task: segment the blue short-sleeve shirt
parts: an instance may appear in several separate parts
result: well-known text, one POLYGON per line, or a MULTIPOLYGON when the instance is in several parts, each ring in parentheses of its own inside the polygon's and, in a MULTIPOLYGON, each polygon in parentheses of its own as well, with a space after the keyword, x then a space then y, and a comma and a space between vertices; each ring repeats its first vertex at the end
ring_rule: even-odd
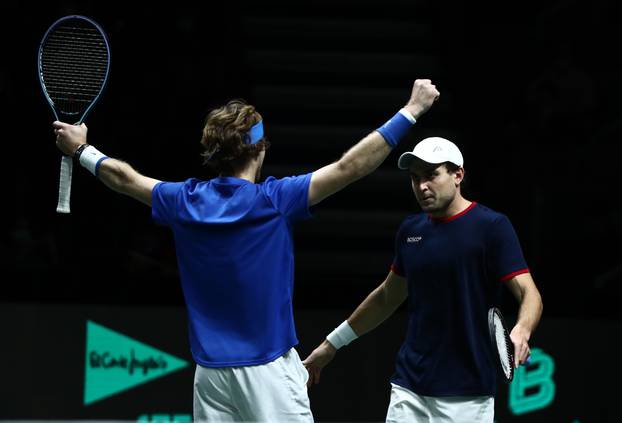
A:
POLYGON ((192 179, 177 183, 163 182, 156 184, 152 193, 152 217, 156 223, 170 227, 173 231, 181 281, 189 319, 189 333, 192 355, 197 363, 206 367, 226 367, 264 364, 278 358, 297 343, 293 315, 292 301, 294 270, 294 252, 292 224, 310 217, 308 195, 311 173, 306 175, 277 179, 270 177, 258 184, 234 177, 220 177, 207 181, 192 179))

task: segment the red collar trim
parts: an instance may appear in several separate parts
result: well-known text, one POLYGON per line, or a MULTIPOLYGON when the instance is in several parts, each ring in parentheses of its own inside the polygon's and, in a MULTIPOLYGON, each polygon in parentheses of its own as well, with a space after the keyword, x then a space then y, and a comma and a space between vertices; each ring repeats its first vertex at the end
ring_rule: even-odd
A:
POLYGON ((430 215, 427 215, 431 218, 430 219, 436 222, 443 223, 448 222, 454 220, 463 215, 469 212, 477 203, 474 200, 469 206, 460 212, 454 215, 445 217, 434 217, 430 215))

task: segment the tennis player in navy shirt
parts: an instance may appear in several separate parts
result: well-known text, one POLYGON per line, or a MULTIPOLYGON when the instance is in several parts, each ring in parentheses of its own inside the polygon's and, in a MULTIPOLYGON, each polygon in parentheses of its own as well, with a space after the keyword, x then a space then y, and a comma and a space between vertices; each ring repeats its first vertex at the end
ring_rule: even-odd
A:
POLYGON ((173 230, 181 281, 188 314, 190 347, 196 366, 194 386, 194 421, 225 422, 313 422, 307 389, 308 373, 294 348, 298 343, 295 331, 292 302, 294 267, 293 225, 310 217, 309 208, 375 170, 410 129, 417 119, 429 109, 440 94, 429 79, 415 80, 408 103, 383 125, 356 144, 338 160, 312 173, 279 179, 269 177, 260 183, 260 172, 269 143, 265 137, 262 117, 253 106, 241 101, 232 101, 208 114, 201 141, 205 163, 221 175, 211 180, 191 179, 181 182, 164 182, 141 175, 128 164, 108 157, 86 142, 87 128, 54 121, 57 145, 62 152, 73 157, 111 189, 127 195, 151 207, 154 221, 173 230))
POLYGON ((309 385, 319 382, 321 369, 332 360, 338 349, 379 325, 407 299, 409 321, 405 340, 398 352, 386 422, 493 422, 497 373, 488 330, 487 316, 504 284, 520 302, 518 319, 510 335, 515 347, 516 365, 523 364, 530 354, 528 341, 540 318, 542 311, 542 301, 523 256, 517 236, 507 216, 478 203, 466 200, 461 194, 460 186, 465 174, 462 154, 456 145, 444 138, 432 137, 423 140, 399 158, 398 167, 409 172, 413 191, 422 211, 406 218, 398 229, 395 241, 395 258, 386 280, 364 300, 349 318, 327 336, 326 340, 311 353, 304 363, 310 373, 309 385))

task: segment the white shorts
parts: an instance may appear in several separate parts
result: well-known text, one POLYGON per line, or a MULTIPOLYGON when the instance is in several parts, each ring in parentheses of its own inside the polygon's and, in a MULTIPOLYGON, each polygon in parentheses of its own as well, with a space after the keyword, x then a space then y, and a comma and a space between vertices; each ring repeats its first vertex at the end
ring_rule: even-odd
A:
POLYGON ((272 362, 255 366, 216 368, 196 367, 194 383, 194 421, 215 423, 230 422, 310 423, 313 421, 306 385, 309 376, 296 351, 294 347, 282 356, 272 362))
POLYGON ((472 423, 477 422, 492 423, 494 418, 494 396, 467 396, 437 397, 421 396, 407 389, 392 383, 390 403, 386 419, 387 423, 420 422, 443 423, 472 423))

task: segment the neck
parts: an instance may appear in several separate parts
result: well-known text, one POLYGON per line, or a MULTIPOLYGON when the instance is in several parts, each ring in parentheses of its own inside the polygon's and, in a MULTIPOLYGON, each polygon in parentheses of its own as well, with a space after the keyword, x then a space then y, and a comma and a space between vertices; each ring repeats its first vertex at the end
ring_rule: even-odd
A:
POLYGON ((450 203, 446 209, 440 210, 433 212, 429 213, 432 217, 437 218, 444 218, 453 216, 461 212, 471 205, 472 202, 464 198, 458 193, 450 203))
POLYGON ((242 169, 233 172, 232 176, 237 178, 246 180, 255 183, 257 178, 258 169, 257 164, 253 163, 249 165, 242 169))

